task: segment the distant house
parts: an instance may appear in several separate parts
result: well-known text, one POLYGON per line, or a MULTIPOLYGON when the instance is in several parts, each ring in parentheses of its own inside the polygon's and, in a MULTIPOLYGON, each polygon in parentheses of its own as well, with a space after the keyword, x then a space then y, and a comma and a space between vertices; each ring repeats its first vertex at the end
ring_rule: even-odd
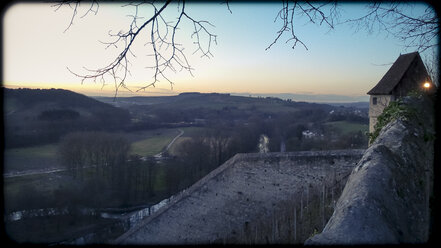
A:
POLYGON ((316 136, 317 134, 309 130, 304 130, 306 131, 302 131, 302 136, 306 138, 312 138, 316 136))
POLYGON ((411 90, 430 90, 434 88, 430 77, 418 52, 414 52, 400 55, 391 67, 378 83, 368 93, 370 96, 369 119, 369 132, 373 132, 378 116, 382 113, 384 109, 390 102, 407 95, 411 90))

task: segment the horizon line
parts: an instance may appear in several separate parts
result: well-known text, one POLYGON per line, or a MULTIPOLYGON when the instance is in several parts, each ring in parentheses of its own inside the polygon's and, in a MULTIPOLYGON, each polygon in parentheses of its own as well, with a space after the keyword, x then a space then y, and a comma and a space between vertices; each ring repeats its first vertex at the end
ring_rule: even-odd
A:
MULTIPOLYGON (((141 93, 137 92, 118 92, 117 97, 144 97, 167 96, 174 96, 179 95, 183 93, 189 93, 210 94, 214 93, 219 94, 228 94, 237 96, 252 97, 276 97, 281 99, 285 98, 284 100, 290 99, 294 101, 303 102, 332 103, 339 103, 362 102, 369 102, 369 100, 364 98, 368 98, 368 96, 360 95, 349 95, 327 94, 314 93, 310 92, 294 93, 285 92, 275 93, 261 93, 239 92, 209 92, 187 91, 179 92, 175 91, 169 92, 157 92, 145 92, 141 93), (294 99, 291 97, 298 97, 301 99, 294 99), (311 97, 313 99, 306 99, 311 97), (285 97, 281 96, 285 95, 285 97)), ((77 93, 85 95, 91 97, 115 97, 114 92, 102 92, 105 94, 95 94, 98 92, 89 91, 87 92, 57 87, 33 87, 14 85, 1 85, 5 88, 16 89, 57 89, 68 90, 77 93)))

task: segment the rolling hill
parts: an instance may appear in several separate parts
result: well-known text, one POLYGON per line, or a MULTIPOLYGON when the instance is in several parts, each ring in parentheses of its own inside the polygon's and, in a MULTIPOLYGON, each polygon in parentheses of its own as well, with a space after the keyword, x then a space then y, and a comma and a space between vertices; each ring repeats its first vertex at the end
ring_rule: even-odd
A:
POLYGON ((94 99, 71 91, 60 89, 14 89, 2 88, 4 103, 5 143, 5 147, 19 147, 49 143, 57 140, 64 134, 74 131, 107 130, 117 130, 126 126, 130 121, 130 115, 126 110, 98 101, 94 99))
POLYGON ((184 93, 174 96, 142 97, 123 97, 119 98, 115 101, 110 97, 95 97, 99 100, 129 110, 134 117, 140 120, 148 120, 151 122, 160 122, 164 123, 177 122, 188 122, 200 119, 222 121, 244 120, 253 116, 257 118, 266 118, 273 116, 290 113, 304 114, 318 112, 330 112, 334 107, 324 104, 297 102, 271 97, 257 97, 234 96, 229 94, 189 92, 191 93, 184 93))

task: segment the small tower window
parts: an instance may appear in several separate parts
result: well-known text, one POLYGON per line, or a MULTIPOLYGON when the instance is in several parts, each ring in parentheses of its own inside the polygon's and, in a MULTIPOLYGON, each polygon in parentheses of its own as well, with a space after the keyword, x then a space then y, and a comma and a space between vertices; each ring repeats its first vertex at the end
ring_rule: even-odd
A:
POLYGON ((373 105, 377 105, 377 97, 373 97, 372 102, 373 105))

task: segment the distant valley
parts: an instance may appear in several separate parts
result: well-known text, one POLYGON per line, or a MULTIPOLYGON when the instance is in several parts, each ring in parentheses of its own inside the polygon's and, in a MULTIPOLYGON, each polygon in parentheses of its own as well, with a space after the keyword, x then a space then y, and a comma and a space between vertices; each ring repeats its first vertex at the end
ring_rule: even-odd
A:
MULTIPOLYGON (((5 146, 4 184, 6 229, 11 236, 20 241, 56 243, 81 237, 109 225, 120 225, 124 215, 132 211, 147 211, 152 206, 186 189, 238 153, 305 151, 367 148, 368 110, 363 103, 327 104, 301 102, 273 97, 253 97, 214 93, 183 93, 173 96, 137 97, 89 97, 63 89, 2 89, 4 98, 5 146), (115 219, 104 217, 108 215, 106 209, 114 209, 122 215, 115 219), (39 216, 34 214, 46 211, 54 216, 39 216)), ((125 229, 120 228, 101 237, 98 242, 120 235, 125 229)))

